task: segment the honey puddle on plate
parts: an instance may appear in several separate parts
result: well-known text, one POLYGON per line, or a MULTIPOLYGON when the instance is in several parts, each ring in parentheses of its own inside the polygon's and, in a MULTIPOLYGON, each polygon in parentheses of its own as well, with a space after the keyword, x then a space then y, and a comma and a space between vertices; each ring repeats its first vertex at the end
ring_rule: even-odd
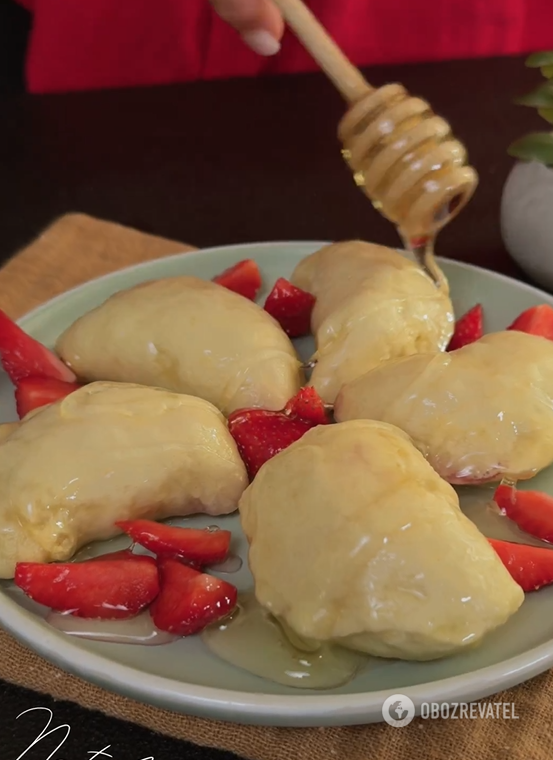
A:
POLYGON ((83 638, 112 643, 131 644, 154 646, 168 644, 180 638, 173 634, 164 632, 156 628, 148 611, 145 611, 130 619, 122 620, 88 619, 76 617, 66 613, 50 612, 44 619, 53 627, 70 635, 83 638))
MULTIPOLYGON (((258 603, 252 591, 240 595, 236 609, 223 620, 206 628, 200 635, 207 648, 218 657, 235 666, 278 683, 296 688, 322 690, 336 688, 349 682, 369 661, 368 657, 333 644, 306 640, 298 636, 284 624, 278 621, 258 603)), ((67 613, 51 612, 44 618, 49 625, 71 636, 110 643, 156 646, 172 643, 181 637, 159 630, 154 624, 147 610, 129 620, 107 620, 79 618, 67 613)))
POLYGON ((207 647, 220 658, 240 668, 283 685, 307 689, 331 689, 347 684, 368 661, 368 657, 332 644, 303 640, 269 614, 257 601, 252 591, 239 595, 238 604, 233 613, 222 621, 205 629, 201 636, 207 647))

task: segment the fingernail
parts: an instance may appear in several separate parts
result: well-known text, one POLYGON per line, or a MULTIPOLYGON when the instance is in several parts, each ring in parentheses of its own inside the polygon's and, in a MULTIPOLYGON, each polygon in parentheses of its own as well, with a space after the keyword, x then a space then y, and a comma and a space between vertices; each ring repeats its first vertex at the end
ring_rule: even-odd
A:
POLYGON ((242 35, 244 42, 256 53, 263 56, 271 56, 277 54, 281 47, 279 41, 268 32, 264 30, 256 30, 247 32, 242 35))

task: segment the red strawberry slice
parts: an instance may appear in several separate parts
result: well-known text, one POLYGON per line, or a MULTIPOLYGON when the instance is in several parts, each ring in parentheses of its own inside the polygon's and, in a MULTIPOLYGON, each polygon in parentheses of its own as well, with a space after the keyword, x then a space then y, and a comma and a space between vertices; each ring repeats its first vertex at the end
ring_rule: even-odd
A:
POLYGON ((173 559, 166 558, 159 561, 161 580, 161 591, 149 610, 154 623, 160 630, 183 636, 188 636, 199 632, 209 625, 224 617, 235 608, 237 600, 237 590, 232 584, 210 575, 200 572, 173 559))
POLYGON ((231 531, 223 530, 215 531, 178 527, 162 524, 147 520, 137 520, 133 521, 120 521, 115 524, 137 543, 159 556, 179 557, 199 565, 215 564, 224 560, 228 554, 231 538, 231 531))
POLYGON ((549 305, 543 304, 528 309, 518 316, 512 324, 506 329, 520 331, 539 336, 553 340, 553 308, 549 305))
POLYGON ((260 272, 257 263, 250 259, 246 259, 239 262, 224 271, 213 279, 214 282, 244 296, 251 300, 255 299, 262 283, 260 272))
POLYGON ((71 383, 51 378, 37 377, 31 376, 20 379, 16 386, 15 395, 17 412, 20 420, 31 411, 64 398, 81 387, 79 383, 71 383))
POLYGON ((311 314, 316 300, 313 295, 293 285, 284 278, 279 278, 267 298, 264 307, 267 312, 277 320, 285 332, 292 338, 306 335, 310 333, 311 314))
POLYGON ((245 409, 234 412, 228 417, 228 428, 236 443, 240 454, 252 479, 264 463, 300 438, 310 429, 319 424, 328 424, 329 420, 326 414, 324 404, 313 388, 303 388, 286 406, 282 411, 272 411, 260 409, 245 409))
POLYGON ((553 550, 546 548, 537 547, 494 539, 488 539, 496 552, 515 582, 519 584, 525 592, 535 591, 542 587, 553 583, 553 550))
POLYGON ((505 515, 514 522, 522 530, 531 535, 544 541, 553 542, 553 497, 539 491, 525 491, 507 486, 500 485, 495 491, 494 500, 505 515))
POLYGON ((479 340, 483 335, 483 310, 481 305, 478 304, 473 307, 456 322, 454 332, 446 351, 452 351, 479 340))
POLYGON ((311 422, 297 418, 291 418, 280 412, 274 412, 258 409, 249 409, 233 413, 228 419, 229 430, 237 445, 240 454, 246 466, 250 479, 254 477, 264 463, 299 439, 310 429, 314 426, 311 422))
POLYGON ((288 402, 284 410, 287 415, 309 421, 316 425, 319 424, 327 424, 329 420, 325 405, 323 401, 314 388, 310 386, 306 386, 299 391, 297 395, 288 402))
POLYGON ((17 562, 14 582, 34 601, 60 612, 68 612, 77 617, 87 618, 120 619, 133 617, 152 602, 159 592, 159 578, 157 566, 152 557, 135 555, 127 559, 97 559, 74 563, 45 564, 17 562))
POLYGON ((52 378, 67 382, 74 382, 76 378, 75 374, 51 351, 28 335, 12 320, 2 311, 0 311, 0 359, 4 369, 14 384, 25 377, 34 376, 52 378))

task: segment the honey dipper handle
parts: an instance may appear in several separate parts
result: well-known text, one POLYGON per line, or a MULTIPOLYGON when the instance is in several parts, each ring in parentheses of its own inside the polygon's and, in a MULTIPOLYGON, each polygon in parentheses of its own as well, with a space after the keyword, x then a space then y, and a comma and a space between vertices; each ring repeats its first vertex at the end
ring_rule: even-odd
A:
POLYGON ((288 25, 293 31, 346 100, 350 103, 355 103, 368 94, 372 89, 359 70, 351 63, 312 13, 301 0, 273 0, 274 4, 278 7, 288 25))

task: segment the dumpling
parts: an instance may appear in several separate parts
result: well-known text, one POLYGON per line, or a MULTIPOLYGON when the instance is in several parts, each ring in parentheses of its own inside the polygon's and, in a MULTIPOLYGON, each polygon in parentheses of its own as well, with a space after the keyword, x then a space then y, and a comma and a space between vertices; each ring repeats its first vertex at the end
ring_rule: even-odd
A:
POLYGON ((7 439, 19 426, 19 422, 14 422, 12 423, 4 423, 0 424, 0 443, 7 439))
POLYGON ((239 408, 254 407, 279 410, 298 392, 303 380, 300 361, 291 342, 275 320, 255 303, 217 284, 192 277, 183 276, 148 282, 113 295, 102 305, 81 317, 60 336, 56 348, 61 358, 84 380, 106 380, 139 383, 197 396, 211 402, 227 415, 239 408))
POLYGON ((476 644, 488 633, 504 623, 520 607, 524 596, 484 536, 461 511, 455 490, 438 476, 401 430, 375 421, 359 420, 314 428, 296 442, 266 463, 243 495, 239 507, 243 527, 249 541, 249 564, 255 580, 255 595, 261 604, 303 638, 332 642, 375 656, 419 660, 441 658, 476 644))
POLYGON ((396 425, 408 433, 436 471, 445 479, 454 484, 476 484, 508 477, 517 480, 528 479, 553 462, 553 341, 516 331, 488 334, 478 341, 450 353, 418 355, 393 361, 377 368, 343 387, 336 400, 334 415, 338 421, 364 418, 384 421, 396 425))
POLYGON ((310 382, 327 403, 333 403, 341 386, 390 358, 445 349, 454 330, 453 309, 445 276, 439 289, 416 263, 392 249, 359 241, 330 244, 301 261, 293 273, 292 283, 314 295, 317 300, 312 314, 311 327, 316 339, 317 350, 313 358, 317 361, 310 382))
POLYGON ((215 407, 201 399, 137 385, 97 382, 79 389, 61 401, 42 408, 23 420, 14 432, 0 444, 0 578, 12 578, 17 561, 49 562, 67 560, 82 546, 92 541, 110 538, 120 532, 114 525, 115 521, 131 519, 160 519, 200 512, 217 515, 233 512, 248 481, 246 472, 223 416, 215 407))

